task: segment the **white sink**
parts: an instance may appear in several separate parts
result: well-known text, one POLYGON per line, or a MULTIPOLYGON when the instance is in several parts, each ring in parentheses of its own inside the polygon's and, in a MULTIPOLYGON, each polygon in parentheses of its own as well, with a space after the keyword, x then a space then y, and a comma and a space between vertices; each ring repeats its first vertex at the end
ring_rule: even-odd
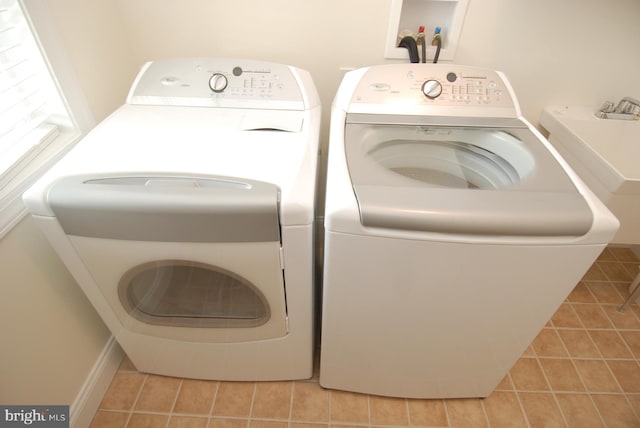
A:
POLYGON ((556 106, 551 106, 544 109, 539 124, 549 132, 549 140, 581 178, 621 221, 621 227, 612 242, 621 244, 640 244, 640 121, 628 120, 602 119, 595 116, 596 108, 556 106))

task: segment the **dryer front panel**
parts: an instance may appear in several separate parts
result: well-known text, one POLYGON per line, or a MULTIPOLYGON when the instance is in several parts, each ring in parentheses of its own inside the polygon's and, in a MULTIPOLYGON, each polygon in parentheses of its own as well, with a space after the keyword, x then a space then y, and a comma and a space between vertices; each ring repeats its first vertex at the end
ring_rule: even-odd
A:
POLYGON ((237 342, 281 337, 287 335, 287 318, 279 218, 279 189, 274 184, 216 176, 139 174, 123 175, 66 176, 52 186, 47 198, 53 212, 94 281, 125 329, 150 336, 198 342, 237 342))
POLYGON ((148 335, 183 341, 204 342, 239 342, 282 337, 287 334, 287 317, 280 242, 226 243, 183 243, 131 241, 71 236, 71 241, 82 261, 92 275, 97 286, 126 330, 148 335))

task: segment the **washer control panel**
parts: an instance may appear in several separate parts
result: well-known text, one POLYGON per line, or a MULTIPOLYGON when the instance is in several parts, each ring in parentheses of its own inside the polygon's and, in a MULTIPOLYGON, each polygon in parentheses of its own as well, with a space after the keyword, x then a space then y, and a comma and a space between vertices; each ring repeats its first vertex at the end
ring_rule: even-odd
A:
POLYGON ((475 111, 479 108, 495 108, 515 111, 517 103, 512 97, 509 84, 501 73, 489 69, 449 64, 392 64, 368 68, 362 76, 355 89, 351 100, 351 104, 359 104, 392 106, 388 111, 392 114, 395 106, 429 107, 429 114, 437 113, 437 107, 447 108, 447 114, 451 114, 451 108, 461 108, 462 116, 467 106, 475 111))
POLYGON ((203 58, 201 59, 174 59, 150 62, 145 65, 131 88, 127 102, 131 104, 223 107, 291 109, 295 110, 304 109, 304 100, 295 75, 295 68, 286 65, 259 61, 228 59, 203 58))

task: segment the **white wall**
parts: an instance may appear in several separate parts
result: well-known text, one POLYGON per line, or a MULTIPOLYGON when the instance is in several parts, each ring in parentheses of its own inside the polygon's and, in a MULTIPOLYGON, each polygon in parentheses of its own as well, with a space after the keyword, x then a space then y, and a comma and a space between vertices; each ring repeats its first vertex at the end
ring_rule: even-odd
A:
POLYGON ((169 57, 192 56, 221 56, 241 58, 253 58, 289 64, 308 70, 312 75, 321 97, 324 117, 323 137, 328 129, 329 107, 343 74, 340 67, 359 67, 383 62, 387 20, 390 4, 385 0, 338 0, 308 1, 286 0, 252 1, 192 0, 180 2, 169 0, 143 0, 139 1, 117 0, 132 51, 132 55, 137 67, 150 60, 169 57))
POLYGON ((44 237, 35 227, 31 218, 27 217, 0 241, 0 264, 2 295, 0 302, 0 347, 0 404, 71 404, 92 368, 110 335, 85 297, 61 263, 44 237))
POLYGON ((138 70, 131 57, 130 42, 124 30, 119 11, 111 1, 105 0, 49 0, 49 5, 60 37, 67 48, 67 54, 76 71, 76 75, 96 121, 100 121, 123 103, 130 85, 138 70))
POLYGON ((501 70, 507 74, 519 98, 524 116, 536 125, 543 107, 553 104, 599 106, 606 100, 616 102, 624 96, 640 97, 640 56, 637 51, 640 44, 640 2, 636 0, 614 0, 605 2, 598 0, 470 0, 456 62, 485 66, 501 70))
MULTIPOLYGON (((147 60, 178 56, 227 56, 256 58, 292 64, 311 71, 324 103, 323 144, 327 134, 330 105, 342 75, 341 67, 357 67, 387 62, 383 57, 390 0, 324 0, 316 2, 297 0, 246 1, 198 0, 48 0, 59 30, 95 118, 101 120, 124 101, 130 84, 140 66, 147 60)), ((577 104, 597 106, 607 99, 616 100, 628 95, 640 98, 640 24, 640 2, 636 0, 470 0, 455 62, 490 67, 506 72, 519 95, 525 116, 535 124, 543 107, 549 104, 577 104)), ((31 221, 25 220, 0 242, 0 267, 2 286, 12 293, 0 300, 2 351, 0 355, 0 403, 71 403, 109 335, 31 221)))
MULTIPOLYGON (((315 2, 291 0, 253 1, 191 0, 180 2, 169 0, 117 0, 136 66, 151 59, 178 56, 224 56, 251 57, 288 63, 308 69, 314 77, 327 112, 342 75, 339 67, 350 66, 357 67, 387 62, 383 56, 391 0, 326 0, 315 2)), ((640 99, 640 55, 636 54, 640 41, 640 3, 636 0, 614 0, 607 2, 596 0, 470 0, 455 62, 490 67, 506 72, 518 94, 526 117, 536 124, 543 106, 554 103, 573 103, 599 106, 606 98, 615 101, 629 94, 640 99)), ((325 129, 329 117, 325 113, 325 129)))
MULTIPOLYGON (((26 217, 0 240, 0 284, 3 294, 0 302, 0 403, 28 405, 73 404, 111 335, 31 218, 26 217)), ((127 43, 118 30, 121 24, 117 11, 109 0, 96 0, 88 3, 83 0, 57 0, 50 3, 55 20, 48 30, 56 32, 65 43, 69 58, 96 118, 101 119, 122 102, 122 96, 136 71, 126 53, 127 43)))

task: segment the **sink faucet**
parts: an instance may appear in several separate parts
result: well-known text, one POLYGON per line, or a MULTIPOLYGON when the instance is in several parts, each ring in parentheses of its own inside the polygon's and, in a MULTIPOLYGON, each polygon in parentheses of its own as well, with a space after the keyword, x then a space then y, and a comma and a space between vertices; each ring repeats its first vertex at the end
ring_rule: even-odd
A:
POLYGON ((625 97, 614 108, 614 104, 608 101, 604 103, 598 112, 596 112, 596 116, 605 119, 613 119, 636 120, 640 119, 640 101, 630 97, 625 97))
POLYGON ((618 104, 615 109, 615 113, 626 114, 636 114, 640 113, 640 102, 630 97, 624 97, 618 104))

